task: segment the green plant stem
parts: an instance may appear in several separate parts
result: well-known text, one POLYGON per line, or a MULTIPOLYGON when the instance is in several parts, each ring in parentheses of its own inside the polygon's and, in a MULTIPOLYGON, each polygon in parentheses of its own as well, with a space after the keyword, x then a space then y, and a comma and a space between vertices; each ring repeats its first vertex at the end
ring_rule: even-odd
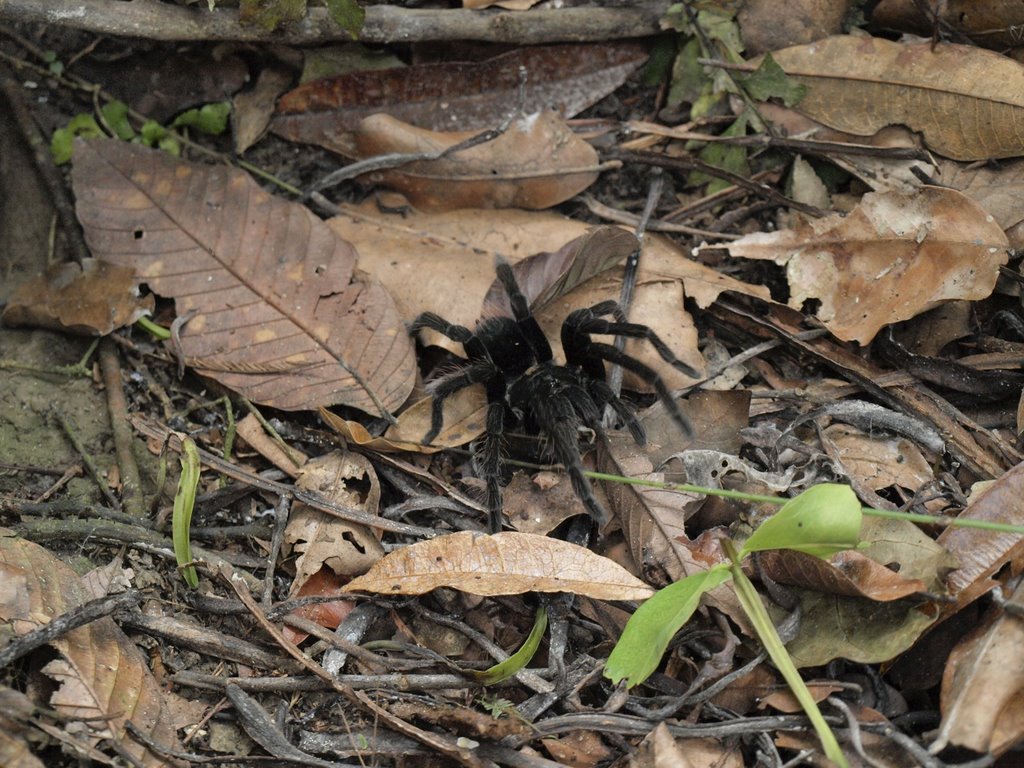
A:
POLYGON ((730 559, 734 590, 758 637, 774 664, 801 705, 815 729, 827 757, 842 768, 847 768, 848 763, 835 737, 789 655, 754 586, 742 571, 739 555, 734 544, 727 539, 722 539, 721 545, 730 559))
MULTIPOLYGON (((748 493, 724 489, 709 488, 690 484, 657 481, 640 478, 630 478, 622 476, 585 470, 584 475, 591 479, 675 491, 694 493, 759 503, 768 503, 781 506, 790 499, 780 497, 748 493)), ((1024 535, 1024 525, 1015 525, 991 521, 967 519, 944 515, 930 515, 862 507, 863 514, 882 518, 904 520, 911 522, 952 527, 969 528, 1024 535)))

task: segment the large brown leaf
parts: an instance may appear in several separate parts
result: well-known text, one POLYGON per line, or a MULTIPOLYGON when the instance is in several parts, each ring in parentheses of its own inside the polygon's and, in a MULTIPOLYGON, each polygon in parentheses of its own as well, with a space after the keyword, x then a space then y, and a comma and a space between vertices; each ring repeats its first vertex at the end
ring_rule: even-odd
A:
POLYGON ((77 146, 73 175, 78 215, 95 256, 134 268, 137 280, 161 295, 174 297, 179 316, 196 311, 181 331, 181 350, 190 366, 257 402, 289 410, 344 404, 375 414, 398 407, 408 397, 416 377, 413 350, 388 290, 355 269, 356 251, 303 206, 270 196, 238 169, 185 163, 166 154, 118 141, 94 140, 77 146))
POLYGON ((483 62, 426 64, 411 67, 357 72, 302 84, 278 101, 278 114, 271 123, 271 131, 286 139, 320 145, 346 156, 356 156, 351 135, 365 116, 382 112, 419 127, 434 130, 477 130, 497 125, 514 110, 528 114, 554 108, 564 117, 573 116, 617 88, 647 58, 643 47, 634 43, 541 46, 517 50, 483 62), (527 72, 526 85, 520 85, 520 68, 527 72))
MULTIPOLYGON (((465 208, 509 208, 544 209, 565 201, 590 186, 598 177, 598 154, 592 146, 576 135, 556 113, 547 111, 523 117, 513 122, 505 132, 492 141, 433 160, 412 163, 393 169, 366 174, 363 179, 389 186, 403 193, 417 209, 425 211, 444 211, 465 208)), ((395 153, 441 152, 473 136, 475 132, 439 132, 418 128, 385 114, 369 116, 361 123, 355 138, 360 154, 367 157, 395 153)))
POLYGON ((818 317, 836 337, 868 343, 884 325, 908 319, 949 299, 983 299, 991 293, 1001 266, 1008 259, 1006 235, 985 211, 955 190, 926 186, 915 194, 869 193, 849 216, 830 215, 789 230, 751 234, 725 245, 733 256, 772 260, 786 267, 791 293, 790 306, 799 309, 808 298, 821 299, 818 317))
POLYGON ((993 159, 1024 155, 1024 66, 1002 55, 969 46, 944 44, 932 48, 931 43, 903 44, 875 38, 836 36, 808 45, 789 48, 771 54, 786 73, 809 89, 797 108, 814 119, 836 129, 867 136, 887 125, 904 124, 922 133, 929 148, 957 160, 993 159))
MULTIPOLYGON (((143 733, 165 747, 178 748, 173 717, 167 701, 142 654, 110 617, 104 617, 59 636, 49 644, 60 654, 40 670, 59 684, 48 703, 62 715, 73 720, 88 719, 86 738, 94 742, 103 737, 115 739, 126 753, 145 766, 179 765, 178 761, 164 761, 128 736, 125 725, 129 720, 143 733)), ((0 620, 17 636, 38 629, 92 597, 82 579, 45 549, 16 535, 8 529, 0 529, 0 586, 0 620)))

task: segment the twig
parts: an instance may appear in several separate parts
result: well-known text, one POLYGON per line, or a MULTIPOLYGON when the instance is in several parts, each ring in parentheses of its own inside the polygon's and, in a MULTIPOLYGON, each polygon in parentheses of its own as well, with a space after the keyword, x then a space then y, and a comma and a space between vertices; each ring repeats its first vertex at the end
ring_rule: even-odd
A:
MULTIPOLYGON (((373 5, 366 8, 366 19, 358 39, 366 43, 472 40, 534 44, 562 41, 598 41, 660 34, 660 20, 670 4, 665 0, 616 8, 572 7, 533 10, 529 13, 488 10, 425 10, 401 8, 393 5, 373 5)), ((351 35, 331 19, 326 8, 310 8, 304 21, 270 32, 257 25, 245 26, 240 23, 238 9, 220 6, 209 12, 206 2, 191 7, 149 2, 126 3, 109 0, 83 0, 58 5, 37 0, 5 0, 0 6, 0 17, 14 21, 78 28, 102 34, 171 41, 200 40, 262 41, 298 45, 351 40, 351 35)))
POLYGON ((121 480, 121 500, 123 509, 127 514, 142 519, 146 514, 139 471, 133 450, 134 439, 130 425, 127 404, 124 395, 120 362, 116 348, 109 338, 104 338, 99 345, 99 363, 106 392, 106 396, 116 454, 121 480))

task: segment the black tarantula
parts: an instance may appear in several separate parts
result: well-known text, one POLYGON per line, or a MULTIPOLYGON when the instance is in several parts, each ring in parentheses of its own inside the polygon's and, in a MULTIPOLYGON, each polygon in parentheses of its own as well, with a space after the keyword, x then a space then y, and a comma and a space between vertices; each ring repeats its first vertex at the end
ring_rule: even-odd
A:
POLYGON ((659 375, 650 367, 608 344, 591 340, 591 334, 607 334, 648 340, 666 362, 693 378, 700 374, 675 356, 664 342, 648 326, 628 322, 618 303, 610 300, 569 313, 560 329, 566 365, 555 365, 551 347, 532 313, 509 264, 499 256, 496 262, 497 276, 509 298, 514 317, 492 317, 478 320, 475 333, 430 312, 421 313, 409 326, 410 335, 428 327, 463 345, 468 359, 460 368, 433 381, 429 388, 433 396, 431 427, 423 442, 429 445, 443 427, 443 400, 473 383, 485 384, 487 403, 485 439, 473 459, 486 483, 490 530, 495 533, 502 528, 501 473, 501 440, 506 427, 521 427, 530 433, 543 433, 549 440, 555 457, 565 466, 575 492, 595 520, 602 525, 608 518, 585 476, 578 443, 578 429, 584 425, 600 435, 604 407, 610 405, 640 445, 646 444, 646 434, 630 408, 614 394, 606 379, 605 362, 616 364, 651 383, 676 423, 688 436, 693 432, 659 375))

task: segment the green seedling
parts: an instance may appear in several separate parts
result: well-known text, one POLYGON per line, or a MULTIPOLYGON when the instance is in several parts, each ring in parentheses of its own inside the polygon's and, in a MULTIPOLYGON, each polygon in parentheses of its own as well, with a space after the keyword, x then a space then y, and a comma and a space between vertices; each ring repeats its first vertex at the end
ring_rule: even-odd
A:
POLYGON ((511 655, 508 659, 482 671, 467 671, 468 675, 476 681, 484 685, 492 685, 505 680, 513 676, 526 666, 532 659, 538 649, 547 627, 547 613, 543 607, 539 607, 536 612, 535 623, 531 632, 518 651, 511 655))
POLYGON ((769 549, 791 549, 823 558, 858 546, 862 512, 855 494, 847 486, 824 484, 812 488, 785 503, 779 511, 760 526, 740 549, 726 539, 721 544, 731 561, 692 575, 661 590, 645 602, 631 617, 607 662, 604 674, 615 683, 625 680, 629 686, 640 684, 656 670, 673 636, 693 615, 703 594, 731 578, 735 592, 759 639, 814 725, 827 756, 839 766, 847 765, 833 733, 829 729, 778 635, 758 594, 741 569, 742 558, 752 553, 769 549))
POLYGON ((201 464, 197 446, 191 438, 185 436, 182 440, 181 463, 181 474, 173 505, 172 522, 172 538, 177 563, 187 584, 193 588, 198 587, 199 580, 194 566, 190 543, 190 527, 201 470, 201 464))

